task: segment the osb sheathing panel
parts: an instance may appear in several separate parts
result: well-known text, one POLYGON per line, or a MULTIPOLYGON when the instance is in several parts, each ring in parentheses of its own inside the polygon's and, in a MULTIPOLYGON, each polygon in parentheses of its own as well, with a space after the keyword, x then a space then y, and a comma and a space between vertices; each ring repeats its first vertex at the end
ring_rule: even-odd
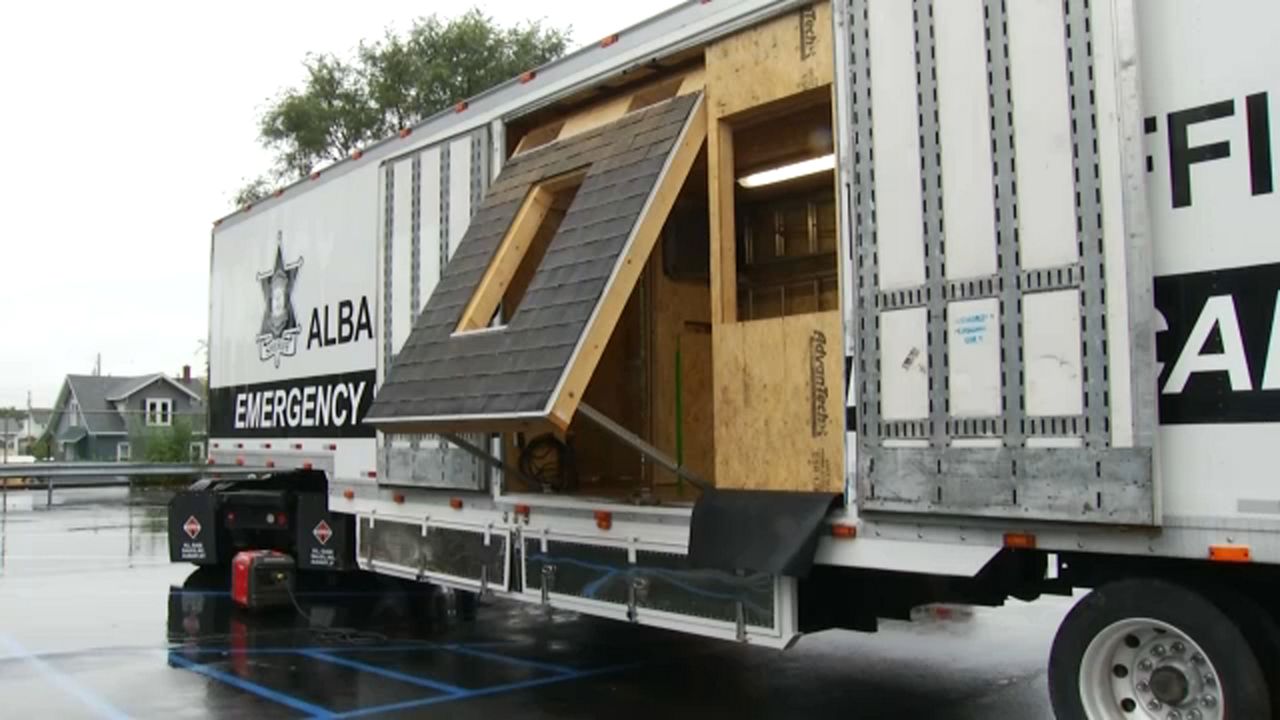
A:
POLYGON ((832 21, 830 4, 823 2, 806 7, 712 44, 706 50, 706 90, 710 118, 716 119, 728 116, 832 83, 834 54, 830 29, 832 21))
MULTIPOLYGON (((655 253, 652 276, 654 280, 653 397, 654 418, 652 443, 674 459, 682 459, 687 468, 708 481, 714 480, 714 409, 712 391, 713 379, 709 289, 706 283, 675 281, 661 271, 661 258, 655 253), (680 416, 677 420, 677 351, 679 355, 680 416), (677 433, 683 437, 683 458, 678 457, 677 433)), ((676 475, 655 465, 655 479, 658 485, 677 484, 676 475)))
POLYGON ((720 488, 842 492, 844 481, 844 446, 841 318, 838 310, 716 326, 713 337, 716 372, 715 391, 716 486, 720 488))

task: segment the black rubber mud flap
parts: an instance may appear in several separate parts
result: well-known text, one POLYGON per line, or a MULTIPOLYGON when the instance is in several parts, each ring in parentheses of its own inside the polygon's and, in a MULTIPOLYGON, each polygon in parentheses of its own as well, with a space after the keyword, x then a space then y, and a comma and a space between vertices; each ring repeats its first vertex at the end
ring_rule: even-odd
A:
POLYGON ((297 498, 296 546, 298 568, 306 570, 322 570, 343 571, 355 568, 354 543, 354 516, 328 512, 328 495, 321 493, 298 493, 297 498))
POLYGON ((695 504, 692 516, 689 546, 689 561, 694 567, 732 571, 741 570, 799 577, 806 577, 813 562, 819 530, 827 513, 840 496, 835 494, 752 490, 713 490, 703 494, 695 504))
POLYGON ((215 492, 200 490, 186 490, 175 494, 168 504, 168 530, 170 557, 172 562, 187 562, 199 565, 214 565, 219 563, 219 530, 217 522, 218 496, 215 492))

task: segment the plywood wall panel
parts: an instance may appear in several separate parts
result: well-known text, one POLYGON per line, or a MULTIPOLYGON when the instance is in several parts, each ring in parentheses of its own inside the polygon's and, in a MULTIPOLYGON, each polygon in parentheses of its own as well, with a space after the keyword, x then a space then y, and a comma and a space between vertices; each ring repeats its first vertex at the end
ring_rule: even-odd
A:
POLYGON ((747 32, 739 33, 710 45, 706 52, 706 79, 710 118, 724 117, 806 91, 830 85, 833 77, 833 52, 830 28, 832 22, 830 4, 823 1, 767 22, 747 32))
POLYGON ((839 311, 834 311, 715 326, 714 332, 716 485, 721 488, 837 492, 843 491, 844 443, 841 320, 839 311))

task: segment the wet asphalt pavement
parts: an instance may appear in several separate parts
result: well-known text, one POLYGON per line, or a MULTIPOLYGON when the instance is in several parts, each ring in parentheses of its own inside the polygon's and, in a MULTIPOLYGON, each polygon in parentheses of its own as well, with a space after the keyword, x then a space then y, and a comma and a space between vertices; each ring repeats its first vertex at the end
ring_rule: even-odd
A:
POLYGON ((751 648, 506 602, 487 602, 472 621, 462 616, 451 597, 418 586, 368 577, 338 585, 304 583, 297 592, 300 608, 250 615, 232 608, 224 580, 167 561, 164 492, 118 489, 58 490, 54 508, 0 513, 0 718, 406 717, 475 718, 847 718, 1050 719, 1044 670, 1049 642, 1071 600, 1055 598, 993 610, 962 608, 922 611, 916 623, 885 623, 877 635, 830 631, 804 637, 788 652, 751 648))

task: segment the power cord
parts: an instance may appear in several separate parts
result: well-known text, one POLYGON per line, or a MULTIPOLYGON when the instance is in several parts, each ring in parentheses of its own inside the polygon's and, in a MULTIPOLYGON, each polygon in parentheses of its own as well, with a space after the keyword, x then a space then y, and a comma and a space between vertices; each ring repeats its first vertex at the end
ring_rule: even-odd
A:
POLYGON ((307 621, 309 631, 318 642, 336 645, 355 645, 359 646, 380 644, 388 641, 388 637, 381 633, 345 627, 315 627, 323 624, 318 622, 307 612, 301 606, 290 583, 283 583, 287 594, 297 614, 307 621))
POLYGON ((536 480, 542 485, 543 492, 564 492, 572 490, 577 484, 576 464, 572 447, 549 432, 533 438, 521 446, 518 461, 519 470, 525 476, 536 480))

